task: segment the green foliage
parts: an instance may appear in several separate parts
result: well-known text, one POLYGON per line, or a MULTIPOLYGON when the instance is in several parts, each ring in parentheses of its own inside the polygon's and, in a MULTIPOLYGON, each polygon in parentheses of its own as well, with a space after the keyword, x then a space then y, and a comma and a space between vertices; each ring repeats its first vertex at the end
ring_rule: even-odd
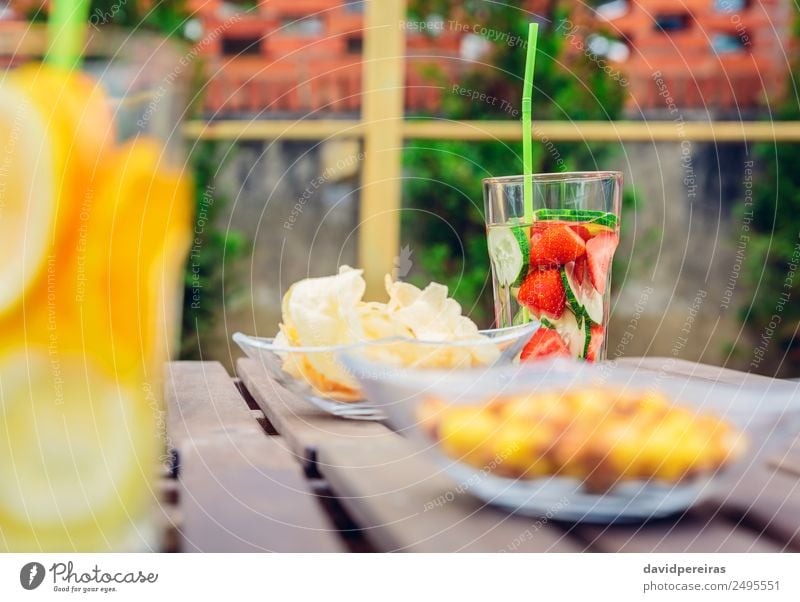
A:
MULTIPOLYGON (((777 144, 764 143, 754 146, 753 157, 758 175, 753 184, 753 198, 751 231, 742 277, 743 281, 754 294, 750 306, 742 309, 743 318, 757 339, 774 331, 770 338, 767 359, 759 368, 769 370, 783 362, 782 374, 800 375, 797 366, 800 359, 800 340, 797 335, 800 324, 800 268, 797 261, 800 257, 800 147, 796 144, 777 144), (770 323, 776 323, 774 316, 778 317, 778 328, 770 328, 770 323)), ((800 120, 800 98, 798 94, 797 83, 800 78, 800 59, 794 56, 785 97, 773 118, 781 120, 800 120)), ((794 45, 800 40, 800 18, 796 18, 794 29, 794 45)), ((749 216, 742 210, 739 218, 746 220, 749 216)))
MULTIPOLYGON (((181 36, 188 15, 187 4, 186 0, 157 0, 152 3, 145 3, 138 0, 91 0, 89 10, 89 23, 96 27, 111 25, 133 29, 146 29, 170 36, 181 36)), ((45 21, 47 17, 47 2, 43 0, 35 1, 25 3, 25 13, 28 20, 38 22, 45 21)))
MULTIPOLYGON (((411 141, 407 143, 404 155, 405 180, 404 187, 404 233, 413 238, 418 264, 411 279, 421 284, 433 280, 447 284, 454 295, 477 321, 485 325, 491 322, 492 296, 486 247, 481 178, 522 173, 521 144, 500 142, 482 143, 455 141, 411 141)), ((458 82, 461 87, 499 99, 495 103, 479 101, 454 92, 443 75, 423 66, 423 72, 435 84, 443 86, 442 115, 449 119, 520 119, 519 112, 525 59, 528 22, 534 16, 517 6, 495 3, 469 1, 456 3, 445 0, 411 0, 409 19, 425 20, 431 15, 440 15, 444 20, 479 25, 497 33, 486 38, 492 43, 491 57, 463 72, 458 82)), ((534 88, 534 136, 538 120, 600 120, 616 118, 622 112, 625 90, 605 74, 588 55, 566 48, 567 41, 559 27, 569 15, 561 3, 551 1, 548 14, 541 16, 534 88)), ((543 172, 595 169, 611 155, 613 146, 607 144, 553 143, 543 140, 534 144, 534 171, 543 172)))
POLYGON ((188 17, 187 0, 158 0, 152 3, 133 0, 92 0, 90 11, 90 22, 97 24, 111 24, 136 29, 147 29, 171 36, 182 36, 183 28, 188 17))
POLYGON ((220 166, 218 143, 207 141, 198 144, 191 153, 190 162, 195 178, 195 196, 197 211, 197 219, 193 234, 192 248, 184 280, 184 304, 182 316, 181 343, 180 355, 182 359, 200 359, 203 355, 203 335, 211 330, 221 316, 227 301, 242 290, 235 278, 223 279, 225 265, 229 268, 247 252, 248 244, 243 235, 236 231, 224 231, 217 226, 222 209, 228 204, 229 199, 216 191, 216 179, 220 166))

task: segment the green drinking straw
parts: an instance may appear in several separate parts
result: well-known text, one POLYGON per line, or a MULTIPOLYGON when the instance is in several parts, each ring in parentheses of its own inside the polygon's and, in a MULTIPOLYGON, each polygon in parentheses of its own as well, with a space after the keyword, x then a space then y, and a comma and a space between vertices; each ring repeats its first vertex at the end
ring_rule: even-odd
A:
POLYGON ((90 0, 52 0, 47 28, 48 48, 45 60, 48 64, 65 69, 79 68, 84 45, 89 12, 90 0))
POLYGON ((533 220, 532 162, 532 127, 531 123, 532 103, 532 92, 538 33, 538 23, 529 23, 527 52, 522 101, 522 119, 524 183, 524 194, 523 198, 525 223, 530 224, 533 220))

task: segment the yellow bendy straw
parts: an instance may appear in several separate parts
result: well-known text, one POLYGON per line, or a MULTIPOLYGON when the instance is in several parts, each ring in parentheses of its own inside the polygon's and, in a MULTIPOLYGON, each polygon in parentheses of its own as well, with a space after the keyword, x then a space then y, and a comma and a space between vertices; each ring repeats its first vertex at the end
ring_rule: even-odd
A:
POLYGON ((529 23, 527 52, 524 79, 522 102, 522 120, 524 184, 524 194, 523 198, 525 223, 531 223, 533 218, 532 165, 532 127, 531 123, 532 105, 532 92, 538 33, 538 23, 529 23))
POLYGON ((88 19, 90 0, 52 0, 47 28, 48 46, 45 62, 53 66, 68 69, 72 69, 80 67, 88 19))

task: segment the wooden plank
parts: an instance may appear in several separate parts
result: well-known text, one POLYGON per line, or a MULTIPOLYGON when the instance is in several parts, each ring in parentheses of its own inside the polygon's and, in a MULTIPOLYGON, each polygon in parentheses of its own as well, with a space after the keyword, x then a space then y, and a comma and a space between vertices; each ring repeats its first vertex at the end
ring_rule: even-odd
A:
POLYGON ((360 195, 360 230, 358 238, 358 263, 364 270, 368 299, 379 299, 386 296, 383 282, 385 274, 391 273, 400 245, 400 228, 402 137, 405 68, 404 61, 405 38, 403 25, 406 15, 406 0, 395 0, 391 2, 369 2, 365 4, 362 100, 362 121, 364 125, 364 146, 365 154, 360 195))
POLYGON ((385 426, 376 422, 347 420, 327 414, 282 387, 273 380, 258 361, 250 359, 240 359, 237 363, 237 372, 270 423, 287 442, 288 446, 307 470, 313 470, 318 450, 327 444, 343 440, 356 440, 367 449, 384 437, 397 437, 385 426))
POLYGON ((177 362, 169 365, 167 384, 168 434, 180 457, 179 488, 178 494, 182 519, 180 530, 183 550, 223 552, 242 551, 340 551, 341 547, 335 531, 327 519, 297 464, 280 438, 268 436, 258 423, 221 364, 205 362, 177 362))
POLYGON ((766 533, 785 544, 785 549, 800 551, 800 484, 800 480, 796 476, 777 471, 770 470, 766 467, 756 467, 733 485, 729 493, 720 501, 724 504, 722 511, 734 519, 741 520, 756 531, 766 533))
POLYGON ((217 362, 195 362, 184 361, 169 363, 165 387, 166 391, 167 430, 170 446, 179 450, 184 442, 189 439, 221 435, 233 436, 240 432, 247 433, 259 430, 257 422, 253 419, 242 397, 234 386, 231 378, 223 366, 217 362))
POLYGON ((304 456, 324 478, 369 540, 380 550, 449 551, 462 550, 481 551, 577 551, 581 549, 568 537, 565 541, 557 527, 536 527, 537 519, 513 517, 497 509, 486 507, 467 493, 458 493, 453 501, 441 507, 432 504, 439 499, 445 499, 458 490, 457 484, 411 452, 406 441, 379 423, 346 420, 328 415, 276 384, 257 360, 241 359, 237 364, 238 374, 271 423, 299 456, 304 456), (431 508, 425 511, 425 504, 430 501, 431 508), (394 524, 399 515, 403 520, 394 524))
POLYGON ((183 551, 222 552, 334 552, 343 551, 334 527, 323 514, 322 509, 304 477, 298 464, 286 450, 279 438, 260 435, 256 438, 250 435, 232 440, 199 440, 187 444, 183 450, 183 465, 180 477, 183 521, 182 531, 183 551))
POLYGON ((365 535, 379 550, 414 552, 454 552, 459 551, 482 552, 568 552, 583 551, 583 546, 556 526, 535 518, 516 516, 484 504, 469 493, 419 454, 409 442, 398 436, 372 444, 368 448, 356 442, 331 443, 319 450, 319 469, 349 513, 364 530, 365 535))
MULTIPOLYGON (((652 551, 671 552, 694 551, 775 551, 796 546, 796 517, 791 514, 800 510, 791 500, 793 490, 787 481, 775 496, 768 487, 756 507, 751 508, 752 494, 745 493, 743 497, 723 500, 726 505, 721 514, 709 506, 693 510, 679 520, 654 521, 643 526, 571 527, 568 539, 553 525, 532 530, 535 520, 509 516, 499 510, 484 507, 444 475, 436 473, 427 462, 415 456, 404 441, 374 424, 370 426, 330 417, 273 384, 260 365, 252 360, 240 360, 239 371, 245 383, 278 431, 297 439, 293 447, 303 450, 313 446, 317 455, 317 468, 376 547, 385 550, 442 551, 469 550, 473 551, 580 549, 574 539, 580 539, 585 547, 605 551, 652 551), (363 428, 379 427, 369 440, 362 439, 363 428), (445 505, 427 503, 450 498, 445 505), (789 501, 789 512, 777 512, 789 501), (744 517, 747 526, 738 525, 744 517)), ((743 375, 734 371, 676 361, 669 364, 671 374, 683 374, 740 384, 743 375)), ((644 369, 663 370, 664 357, 641 362, 644 369)))
MULTIPOLYGON (((677 129, 672 121, 577 121, 573 122, 555 121, 540 121, 535 124, 534 135, 536 140, 548 139, 554 141, 607 141, 612 142, 649 141, 679 142, 683 140, 704 141, 752 141, 789 142, 800 141, 800 121, 766 122, 687 122, 685 129, 677 129)), ((365 131, 363 122, 353 120, 322 119, 317 120, 217 120, 213 121, 191 120, 183 123, 183 135, 190 139, 243 140, 323 140, 333 137, 362 137, 365 131)), ((488 120, 456 121, 441 119, 407 119, 400 124, 402 138, 489 141, 520 141, 522 135, 518 120, 488 120)))
POLYGON ((169 506, 161 504, 159 513, 155 519, 158 531, 161 535, 160 546, 158 550, 152 550, 168 553, 181 552, 182 538, 180 532, 182 521, 179 509, 175 506, 169 506))
POLYGON ((800 551, 800 478, 792 472, 777 468, 772 460, 776 457, 775 449, 786 449, 792 444, 791 440, 786 440, 782 443, 775 443, 758 449, 754 458, 747 464, 738 468, 736 472, 725 477, 726 490, 718 498, 722 513, 747 525, 755 531, 765 533, 782 543, 786 549, 800 551))
POLYGON ((666 553, 683 552, 781 552, 784 546, 763 534, 745 529, 735 520, 731 520, 719 514, 718 508, 713 504, 704 504, 675 519, 664 519, 633 525, 590 526, 586 525, 573 527, 573 531, 586 541, 593 549, 606 552, 662 552, 666 553))
POLYGON ((774 452, 769 454, 767 460, 768 465, 771 467, 800 479, 800 434, 785 448, 784 452, 774 452))
POLYGON ((160 552, 176 552, 180 551, 181 536, 180 529, 182 522, 179 506, 179 486, 178 481, 170 477, 163 477, 158 480, 157 485, 159 492, 159 502, 155 517, 155 522, 158 526, 158 531, 161 535, 160 546, 160 552))
POLYGON ((703 364, 676 358, 664 357, 625 357, 614 361, 619 364, 626 367, 641 369, 673 376, 687 376, 693 379, 727 383, 736 385, 751 384, 758 386, 768 386, 775 383, 784 383, 789 381, 780 380, 761 375, 743 372, 731 369, 703 364))

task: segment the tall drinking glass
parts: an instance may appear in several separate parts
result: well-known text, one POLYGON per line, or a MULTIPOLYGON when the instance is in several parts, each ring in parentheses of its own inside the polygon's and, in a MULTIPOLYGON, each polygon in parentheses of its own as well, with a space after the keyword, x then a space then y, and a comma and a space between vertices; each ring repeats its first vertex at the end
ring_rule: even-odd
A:
POLYGON ((162 370, 174 344, 180 317, 183 268, 191 237, 192 191, 186 173, 179 127, 189 66, 181 49, 154 35, 96 31, 89 27, 81 70, 67 71, 42 63, 47 35, 37 26, 6 24, 0 42, 0 269, 0 551, 109 551, 158 550, 154 484, 167 448, 162 403, 162 370))
POLYGON ((521 356, 524 360, 562 355, 594 361, 605 359, 606 328, 609 310, 611 263, 619 238, 622 176, 620 172, 574 172, 550 174, 533 174, 532 179, 532 206, 526 208, 523 197, 523 175, 483 179, 483 187, 489 252, 492 268, 496 321, 499 328, 538 319, 542 326, 527 345, 521 356))

